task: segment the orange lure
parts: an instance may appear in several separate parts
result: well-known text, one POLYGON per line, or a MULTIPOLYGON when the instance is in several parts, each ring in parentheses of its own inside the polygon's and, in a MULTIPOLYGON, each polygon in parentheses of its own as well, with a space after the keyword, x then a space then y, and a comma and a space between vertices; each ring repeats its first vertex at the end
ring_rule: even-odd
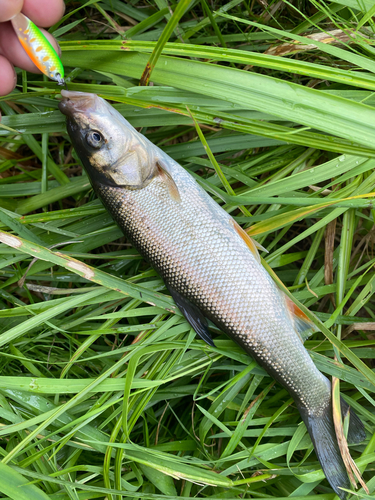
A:
POLYGON ((41 72, 56 82, 60 85, 64 85, 64 69, 60 59, 52 45, 38 27, 29 19, 23 14, 19 12, 11 21, 14 29, 22 46, 31 60, 41 72))

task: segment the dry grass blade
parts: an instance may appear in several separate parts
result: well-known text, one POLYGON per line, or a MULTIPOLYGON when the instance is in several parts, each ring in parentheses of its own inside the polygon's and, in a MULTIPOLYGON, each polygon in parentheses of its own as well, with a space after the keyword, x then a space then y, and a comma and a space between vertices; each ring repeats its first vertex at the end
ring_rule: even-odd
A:
MULTIPOLYGON (((334 272, 333 264, 334 246, 335 242, 336 228, 337 220, 335 219, 329 223, 326 229, 325 236, 325 249, 324 270, 324 274, 325 284, 329 285, 333 283, 333 270, 334 272)), ((330 299, 332 302, 334 308, 335 306, 335 302, 334 295, 330 293, 330 299)))
MULTIPOLYGON (((325 32, 319 32, 309 35, 305 37, 313 42, 315 40, 322 43, 329 44, 336 44, 352 42, 353 43, 354 41, 348 34, 343 31, 338 29, 325 32)), ((318 47, 313 43, 309 44, 302 44, 297 42, 299 41, 295 41, 292 43, 286 43, 269 48, 265 53, 266 54, 278 56, 284 56, 294 54, 308 50, 313 50, 318 47)))
POLYGON ((339 379, 333 376, 332 383, 333 405, 333 417, 338 443, 346 469, 351 482, 355 489, 357 489, 357 480, 368 495, 369 494, 369 490, 361 475, 361 474, 350 453, 347 441, 345 437, 341 415, 340 400, 339 379))

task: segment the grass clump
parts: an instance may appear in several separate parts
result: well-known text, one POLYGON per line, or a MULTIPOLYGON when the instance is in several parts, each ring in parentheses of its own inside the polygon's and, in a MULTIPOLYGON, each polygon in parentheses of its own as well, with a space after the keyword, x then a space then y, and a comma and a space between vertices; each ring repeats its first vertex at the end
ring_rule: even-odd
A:
MULTIPOLYGON (((197 339, 168 294, 161 279, 132 248, 96 198, 68 140, 55 84, 34 75, 20 74, 16 91, 0 100, 0 231, 0 344, 2 350, 0 384, 0 490, 4 498, 38 500, 202 497, 217 498, 335 498, 320 468, 298 412, 288 394, 227 337, 217 331, 214 349, 197 339)), ((180 3, 106 0, 99 3, 68 0, 65 20, 50 30, 60 42, 70 90, 92 91, 109 100, 132 124, 191 172, 216 200, 270 252, 262 255, 269 271, 285 284, 291 296, 316 314, 321 331, 305 342, 317 366, 324 374, 339 378, 341 392, 365 423, 368 440, 350 449, 372 496, 375 488, 374 329, 374 196, 375 188, 374 31, 372 2, 226 2, 197 1, 180 3)), ((355 495, 369 499, 362 488, 355 495)))

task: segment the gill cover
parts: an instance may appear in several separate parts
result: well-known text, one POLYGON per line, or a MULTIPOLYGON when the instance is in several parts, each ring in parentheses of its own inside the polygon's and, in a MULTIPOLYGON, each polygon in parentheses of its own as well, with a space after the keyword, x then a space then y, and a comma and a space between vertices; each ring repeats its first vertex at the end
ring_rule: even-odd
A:
POLYGON ((103 99, 94 94, 61 90, 63 98, 59 104, 59 109, 67 118, 67 130, 76 151, 94 184, 98 184, 129 189, 140 189, 146 186, 159 172, 161 162, 155 156, 154 150, 149 142, 130 125, 126 119, 103 99))

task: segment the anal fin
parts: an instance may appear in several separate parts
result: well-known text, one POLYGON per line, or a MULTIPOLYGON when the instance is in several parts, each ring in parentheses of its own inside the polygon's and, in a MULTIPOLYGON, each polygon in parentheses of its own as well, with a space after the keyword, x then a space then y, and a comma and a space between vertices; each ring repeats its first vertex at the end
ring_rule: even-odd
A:
POLYGON ((168 290, 182 313, 188 322, 192 327, 200 338, 206 342, 209 346, 216 347, 212 339, 208 328, 208 324, 207 320, 199 308, 192 303, 182 295, 171 287, 167 285, 168 290))

